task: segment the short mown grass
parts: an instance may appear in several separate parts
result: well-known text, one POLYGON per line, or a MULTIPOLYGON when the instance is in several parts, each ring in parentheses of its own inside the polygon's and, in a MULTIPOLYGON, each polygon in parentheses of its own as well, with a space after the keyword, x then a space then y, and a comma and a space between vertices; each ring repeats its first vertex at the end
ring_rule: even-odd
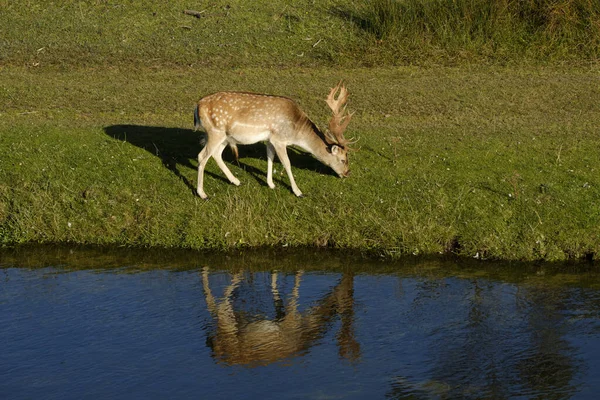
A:
POLYGON ((369 254, 392 256, 452 253, 470 257, 518 260, 557 260, 591 258, 600 251, 600 139, 596 131, 600 123, 600 78, 595 70, 558 67, 397 68, 355 69, 250 68, 229 70, 186 68, 76 68, 72 70, 4 66, 0 74, 4 108, 0 113, 0 242, 4 245, 38 242, 223 249, 266 246, 354 248, 369 254), (201 149, 199 133, 192 130, 192 106, 202 95, 225 88, 291 96, 323 128, 328 120, 324 95, 342 77, 351 91, 350 109, 356 112, 348 133, 359 138, 360 151, 351 155, 351 177, 342 181, 309 155, 290 149, 294 174, 307 198, 294 198, 280 164, 276 164, 276 190, 266 187, 266 153, 264 145, 241 147, 239 163, 227 156, 233 173, 244 183, 240 188, 229 184, 213 161, 208 164, 205 188, 212 200, 203 201, 194 195, 197 152, 201 149))

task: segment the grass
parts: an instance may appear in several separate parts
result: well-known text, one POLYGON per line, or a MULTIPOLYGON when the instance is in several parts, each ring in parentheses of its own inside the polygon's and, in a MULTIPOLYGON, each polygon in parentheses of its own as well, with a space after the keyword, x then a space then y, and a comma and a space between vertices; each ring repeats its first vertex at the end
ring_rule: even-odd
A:
POLYGON ((390 257, 452 253, 468 257, 519 260, 593 259, 600 249, 599 168, 600 82, 597 65, 598 17, 594 1, 491 2, 489 6, 463 1, 342 2, 338 1, 262 2, 220 1, 204 4, 185 2, 57 1, 50 3, 0 1, 0 246, 30 243, 63 243, 222 250, 252 247, 331 247, 390 257), (328 89, 343 77, 351 91, 350 110, 356 111, 348 133, 360 138, 361 150, 350 157, 352 176, 342 181, 309 155, 290 149, 294 176, 307 199, 294 198, 280 164, 276 164, 275 191, 266 186, 266 153, 264 145, 240 147, 240 162, 227 158, 233 173, 244 183, 240 188, 230 185, 212 160, 208 165, 205 189, 212 199, 206 203, 194 195, 200 135, 192 130, 192 106, 202 95, 221 90, 240 90, 292 96, 320 127, 326 127, 328 114, 324 102, 328 89), (201 11, 200 19, 183 13, 186 8, 201 11))
POLYGON ((103 66, 108 65, 224 67, 237 68, 273 66, 320 67, 364 67, 398 65, 457 65, 482 62, 496 64, 567 62, 573 64, 595 63, 600 53, 600 0, 594 0, 426 0, 321 1, 301 0, 292 3, 282 0, 247 2, 240 0, 221 0, 205 3, 177 0, 168 2, 95 0, 74 2, 62 0, 45 3, 27 0, 0 0, 0 62, 13 65, 60 66, 67 68, 72 65, 103 66), (186 8, 201 12, 200 19, 184 14, 186 8))
POLYGON ((219 249, 265 246, 314 246, 359 249, 367 253, 395 257, 407 254, 434 254, 451 252, 471 257, 522 260, 559 260, 591 257, 599 251, 600 221, 598 177, 600 145, 596 130, 600 117, 597 71, 541 68, 428 69, 410 68, 336 70, 332 69, 243 70, 147 69, 80 69, 73 71, 4 67, 0 76, 7 106, 0 116, 0 239, 4 245, 35 242, 54 242, 219 249), (240 188, 229 185, 214 162, 209 162, 205 188, 213 200, 203 201, 194 196, 196 155, 200 149, 199 134, 192 131, 192 104, 202 95, 225 87, 293 96, 321 127, 327 124, 323 99, 330 86, 343 76, 352 92, 350 108, 357 111, 351 129, 363 147, 351 157, 352 176, 342 181, 309 156, 291 150, 294 174, 307 199, 294 198, 280 164, 276 164, 276 190, 266 187, 266 158, 264 145, 240 147, 240 163, 229 161, 233 172, 244 183, 240 188))
POLYGON ((262 1, 250 3, 240 0, 216 1, 205 4, 180 0, 167 2, 115 1, 89 1, 81 2, 59 1, 48 3, 2 0, 0 6, 3 11, 0 15, 0 23, 4 44, 0 49, 0 59, 6 63, 22 65, 43 65, 65 66, 73 63, 91 65, 168 65, 214 67, 278 66, 291 64, 301 66, 331 65, 341 59, 352 60, 358 43, 352 33, 356 29, 351 22, 337 17, 330 12, 336 2, 303 0, 292 4, 285 1, 262 1), (198 18, 182 13, 186 8, 202 12, 202 17, 198 18))
POLYGON ((537 0, 533 1, 511 0, 486 1, 482 0, 376 0, 368 2, 357 2, 351 6, 346 6, 343 13, 356 23, 363 30, 376 38, 380 53, 389 53, 388 57, 402 63, 429 63, 433 62, 450 63, 481 62, 508 63, 520 60, 554 61, 597 60, 600 47, 600 2, 596 0, 537 0))

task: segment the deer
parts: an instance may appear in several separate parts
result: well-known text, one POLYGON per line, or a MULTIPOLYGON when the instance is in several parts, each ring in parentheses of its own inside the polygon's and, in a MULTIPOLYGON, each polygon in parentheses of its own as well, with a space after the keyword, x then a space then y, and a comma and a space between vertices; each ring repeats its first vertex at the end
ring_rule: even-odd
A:
POLYGON ((344 133, 353 115, 346 111, 348 92, 341 80, 329 93, 326 102, 333 113, 327 131, 323 132, 313 123, 295 101, 288 97, 242 92, 227 91, 214 93, 200 99, 194 110, 194 123, 196 131, 203 127, 206 132, 206 144, 198 155, 198 170, 197 193, 203 200, 208 198, 203 186, 205 165, 212 156, 221 170, 232 184, 238 186, 242 183, 231 172, 222 159, 223 150, 229 145, 237 159, 237 144, 246 145, 264 141, 267 148, 267 185, 272 189, 276 188, 273 182, 273 161, 276 153, 287 174, 293 193, 300 198, 304 196, 294 180, 286 146, 295 145, 310 153, 330 168, 342 178, 349 176, 348 155, 349 145, 355 142, 345 139, 344 133))
MULTIPOLYGON (((244 311, 236 309, 233 300, 238 296, 234 294, 244 279, 244 272, 240 271, 232 274, 230 284, 226 286, 222 299, 215 298, 209 285, 209 267, 204 267, 201 272, 203 289, 207 308, 214 322, 214 328, 208 334, 208 344, 216 361, 229 365, 242 365, 250 367, 265 365, 303 355, 322 338, 331 327, 333 320, 337 317, 342 321, 336 338, 340 356, 353 363, 360 361, 360 345, 355 336, 354 329, 354 278, 352 274, 344 274, 336 286, 326 295, 305 310, 299 311, 299 301, 301 280, 304 273, 302 270, 296 271, 291 295, 285 304, 279 317, 270 318, 260 313, 250 315, 244 311)), ((271 294, 275 304, 283 303, 277 286, 278 272, 271 272, 271 294)), ((237 294, 243 299, 243 292, 237 294)))

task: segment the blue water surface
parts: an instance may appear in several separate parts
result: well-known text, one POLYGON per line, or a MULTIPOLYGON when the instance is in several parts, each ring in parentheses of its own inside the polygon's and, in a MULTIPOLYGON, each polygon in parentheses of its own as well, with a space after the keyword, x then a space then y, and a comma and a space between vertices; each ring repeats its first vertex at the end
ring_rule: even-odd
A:
POLYGON ((600 391, 600 290, 591 285, 515 282, 500 279, 396 273, 301 272, 239 271, 233 273, 216 269, 196 268, 181 270, 147 269, 73 270, 60 267, 25 268, 13 264, 0 270, 0 399, 70 399, 93 398, 128 399, 198 398, 217 399, 252 399, 551 398, 594 398, 600 391))

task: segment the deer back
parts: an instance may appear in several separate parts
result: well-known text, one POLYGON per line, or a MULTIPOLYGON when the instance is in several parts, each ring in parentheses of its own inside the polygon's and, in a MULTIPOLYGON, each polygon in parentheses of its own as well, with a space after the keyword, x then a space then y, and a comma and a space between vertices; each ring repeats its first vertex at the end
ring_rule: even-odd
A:
POLYGON ((198 103, 198 111, 203 124, 207 131, 214 130, 223 131, 237 143, 249 144, 267 140, 274 134, 279 136, 281 140, 292 142, 296 139, 299 132, 308 119, 304 113, 294 101, 286 97, 265 95, 242 92, 220 92, 205 97, 198 103))

